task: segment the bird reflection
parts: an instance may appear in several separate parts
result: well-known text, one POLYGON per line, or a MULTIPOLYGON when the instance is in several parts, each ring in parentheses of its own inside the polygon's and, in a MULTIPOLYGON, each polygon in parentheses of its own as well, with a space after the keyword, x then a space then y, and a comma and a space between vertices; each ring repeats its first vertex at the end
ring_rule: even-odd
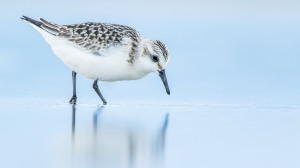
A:
POLYGON ((75 137, 75 123, 76 117, 75 119, 76 115, 76 108, 74 103, 72 106, 72 141, 74 141, 75 137))
POLYGON ((108 168, 112 167, 123 168, 121 167, 137 168, 141 167, 145 168, 150 167, 162 167, 164 158, 165 139, 169 120, 169 114, 167 113, 158 116, 155 120, 159 120, 160 121, 149 124, 144 123, 148 120, 149 121, 147 116, 143 116, 138 118, 130 113, 123 112, 117 114, 122 114, 120 117, 112 112, 109 107, 102 106, 96 109, 93 113, 92 119, 93 125, 90 135, 86 134, 79 135, 80 133, 76 133, 76 143, 75 141, 76 107, 72 105, 72 149, 72 167, 104 167, 108 168))
POLYGON ((98 117, 102 112, 102 108, 103 110, 104 106, 99 107, 94 113, 93 116, 93 123, 94 129, 93 127, 94 131, 94 135, 98 134, 97 133, 98 118, 98 117))

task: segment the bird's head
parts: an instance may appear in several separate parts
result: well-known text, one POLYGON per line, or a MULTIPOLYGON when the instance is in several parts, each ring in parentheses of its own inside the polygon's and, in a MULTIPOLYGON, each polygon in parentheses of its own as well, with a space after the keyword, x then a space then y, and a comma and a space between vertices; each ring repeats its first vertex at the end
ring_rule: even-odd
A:
POLYGON ((147 68, 149 68, 149 70, 158 74, 162 80, 166 89, 167 94, 170 94, 170 92, 166 76, 165 71, 165 69, 168 63, 170 58, 169 54, 168 49, 165 44, 158 40, 148 39, 144 39, 143 41, 142 56, 144 59, 146 63, 147 68))

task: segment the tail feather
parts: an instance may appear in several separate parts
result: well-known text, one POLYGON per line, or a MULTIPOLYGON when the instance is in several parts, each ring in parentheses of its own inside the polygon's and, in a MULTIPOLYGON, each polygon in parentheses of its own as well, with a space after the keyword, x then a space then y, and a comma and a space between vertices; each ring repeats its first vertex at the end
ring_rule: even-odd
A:
POLYGON ((59 32, 57 29, 54 29, 45 25, 42 25, 42 29, 50 33, 51 34, 52 34, 56 36, 60 33, 59 32))
POLYGON ((36 26, 53 35, 57 36, 59 33, 59 31, 60 25, 59 25, 52 23, 48 22, 45 20, 41 18, 39 18, 40 21, 35 20, 23 15, 21 18, 22 19, 36 26))
POLYGON ((52 29, 59 29, 60 25, 52 23, 47 21, 42 18, 39 18, 39 19, 43 24, 43 26, 46 26, 52 29))
POLYGON ((21 19, 33 24, 37 26, 38 27, 42 28, 43 23, 39 21, 35 20, 23 15, 21 18, 21 19))

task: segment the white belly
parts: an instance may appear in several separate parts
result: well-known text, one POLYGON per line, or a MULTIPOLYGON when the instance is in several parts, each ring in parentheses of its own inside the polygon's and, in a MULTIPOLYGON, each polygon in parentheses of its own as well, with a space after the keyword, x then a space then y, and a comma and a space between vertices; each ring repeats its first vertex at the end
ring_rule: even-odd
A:
POLYGON ((58 38, 54 36, 42 33, 46 40, 50 45, 55 54, 70 68, 82 76, 92 79, 97 79, 103 81, 135 80, 139 79, 147 75, 149 73, 145 72, 137 71, 134 66, 128 63, 129 56, 128 55, 131 49, 129 45, 125 45, 120 47, 116 47, 112 48, 105 52, 100 56, 95 55, 87 52, 81 49, 76 47, 73 43, 68 41, 64 39, 58 38))

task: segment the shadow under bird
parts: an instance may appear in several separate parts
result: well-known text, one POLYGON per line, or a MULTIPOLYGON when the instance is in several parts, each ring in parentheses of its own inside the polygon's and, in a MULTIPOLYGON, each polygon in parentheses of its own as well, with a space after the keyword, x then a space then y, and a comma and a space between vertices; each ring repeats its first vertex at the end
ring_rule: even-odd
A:
POLYGON ((98 81, 107 81, 136 80, 144 77, 151 72, 157 73, 163 81, 167 94, 171 94, 169 88, 165 72, 165 68, 169 61, 169 53, 165 44, 158 40, 148 39, 143 38, 136 30, 130 27, 122 25, 105 23, 90 22, 78 24, 66 25, 62 25, 51 23, 39 17, 39 21, 24 16, 20 17, 28 23, 40 33, 51 47, 54 53, 72 70, 73 88, 73 95, 69 102, 71 104, 76 104, 77 99, 76 92, 76 75, 77 73, 87 78, 94 80, 93 87, 105 106, 107 102, 101 93, 98 87, 98 81))

